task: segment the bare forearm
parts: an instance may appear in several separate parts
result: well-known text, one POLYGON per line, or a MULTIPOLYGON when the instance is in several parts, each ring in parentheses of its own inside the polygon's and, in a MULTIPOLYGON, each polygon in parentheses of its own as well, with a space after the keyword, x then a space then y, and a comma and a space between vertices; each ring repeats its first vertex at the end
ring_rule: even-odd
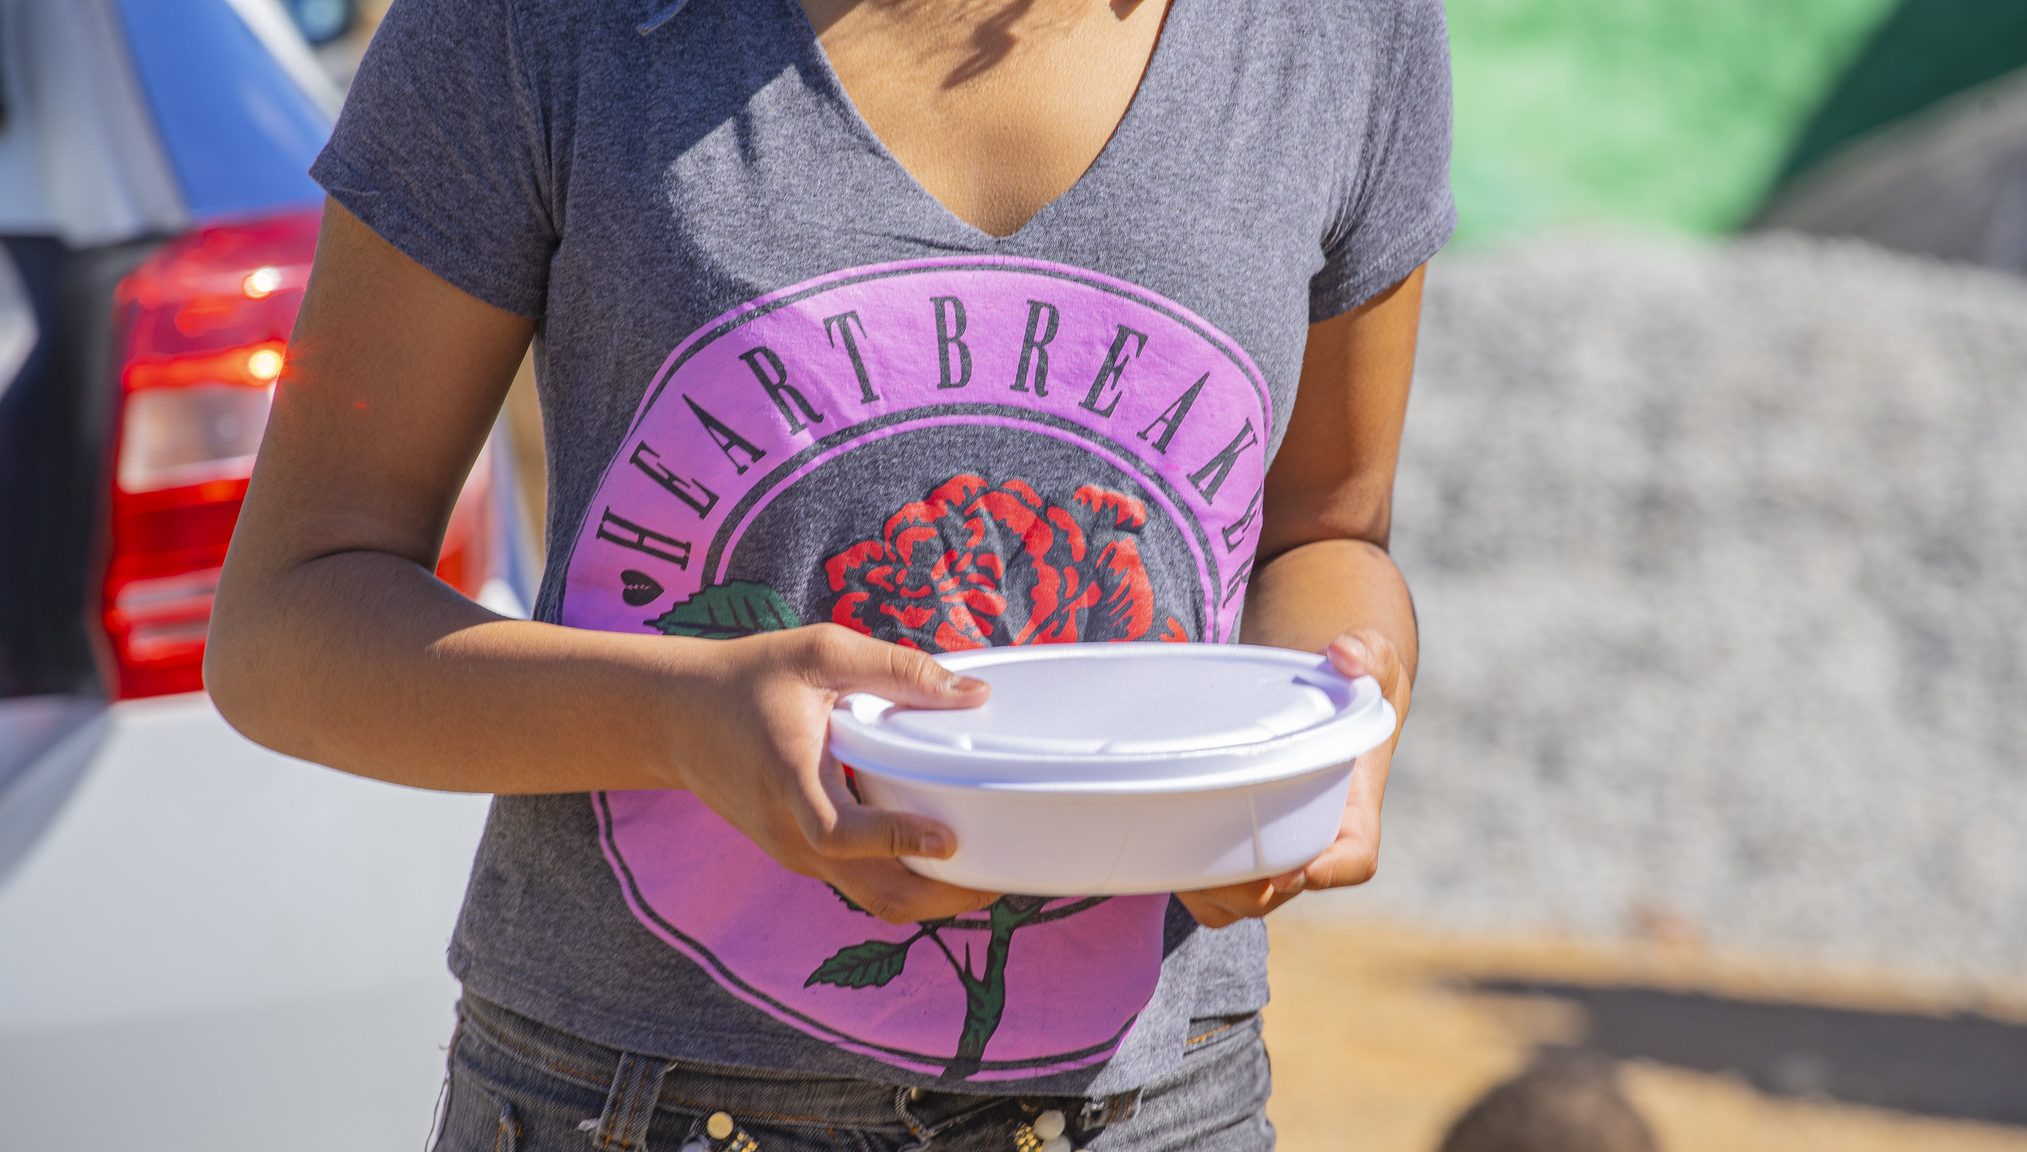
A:
POLYGON ((1394 645, 1405 673, 1397 708, 1405 716, 1408 692, 1418 663, 1418 639, 1414 611, 1406 581, 1389 555, 1379 547, 1359 540, 1333 539, 1304 544, 1279 555, 1255 573, 1249 590, 1241 636, 1243 641, 1317 652, 1342 632, 1365 628, 1377 630, 1394 645))
POLYGON ((283 752, 376 779, 432 789, 508 793, 564 792, 608 788, 667 787, 670 688, 705 683, 709 662, 698 641, 597 632, 504 618, 464 599, 409 560, 378 551, 337 553, 295 566, 254 588, 226 586, 207 671, 214 697, 229 720, 252 738, 283 752))

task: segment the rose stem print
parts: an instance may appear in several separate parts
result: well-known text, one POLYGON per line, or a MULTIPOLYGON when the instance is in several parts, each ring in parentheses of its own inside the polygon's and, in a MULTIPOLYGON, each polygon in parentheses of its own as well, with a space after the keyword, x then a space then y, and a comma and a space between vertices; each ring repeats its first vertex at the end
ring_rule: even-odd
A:
MULTIPOLYGON (((900 942, 871 940, 844 948, 825 960, 805 983, 805 987, 821 983, 850 988, 879 987, 895 979, 903 970, 909 953, 917 942, 926 939, 937 945, 957 976, 966 996, 965 1021, 955 1055, 944 1075, 958 1079, 974 1074, 1005 1009, 1005 971, 1014 932, 1021 927, 1063 919, 1104 903, 1104 898, 1085 898, 1049 910, 1047 898, 1011 895, 996 901, 981 918, 961 917, 922 923, 915 934, 900 942), (974 972, 971 944, 965 941, 961 960, 941 934, 945 931, 988 931, 983 972, 974 972)), ((864 912, 839 892, 839 897, 855 911, 864 912)))
MULTIPOLYGON (((1092 484, 1078 487, 1067 504, 1050 503, 1020 479, 991 484, 978 475, 961 473, 890 515, 880 536, 849 545, 826 562, 832 621, 871 636, 933 653, 1050 642, 1187 641, 1183 623, 1169 615, 1155 636, 1155 595, 1136 542, 1148 516, 1140 499, 1092 484)), ((964 1023, 946 1077, 975 1075, 1005 1010, 1007 965, 1016 931, 1072 916, 1104 902, 1100 897, 1050 906, 1047 898, 1008 894, 981 914, 924 923, 904 941, 868 940, 842 948, 822 962, 804 983, 859 989, 884 987, 900 975, 915 944, 927 939, 946 957, 966 996, 964 1023), (980 970, 967 939, 960 957, 945 932, 987 932, 980 970)), ((667 635, 727 638, 800 625, 796 611, 773 589, 760 583, 736 581, 704 588, 647 623, 667 635)))

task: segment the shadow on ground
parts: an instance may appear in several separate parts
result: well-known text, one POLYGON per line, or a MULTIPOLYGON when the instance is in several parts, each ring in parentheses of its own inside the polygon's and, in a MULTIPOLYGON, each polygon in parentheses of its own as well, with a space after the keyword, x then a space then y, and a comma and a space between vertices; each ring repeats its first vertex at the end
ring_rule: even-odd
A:
POLYGON ((1635 986, 1593 986, 1517 980, 1474 980, 1459 986, 1475 993, 1550 999, 1575 1006, 1588 1018, 1582 1040, 1571 1047, 1616 1058, 1646 1060, 1696 1071, 1740 1075, 1766 1094, 1829 1100, 1934 1116, 2027 1127, 2027 1026, 1977 1014, 1919 1015, 1743 1000, 1635 986))

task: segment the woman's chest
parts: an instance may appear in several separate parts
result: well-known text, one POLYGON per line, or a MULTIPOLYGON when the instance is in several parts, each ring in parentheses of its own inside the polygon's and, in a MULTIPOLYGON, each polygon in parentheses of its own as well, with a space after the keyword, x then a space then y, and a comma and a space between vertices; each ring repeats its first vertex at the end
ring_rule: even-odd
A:
MULTIPOLYGON (((1277 392, 1291 393, 1306 335, 1308 290, 1342 184, 1334 165, 1342 149, 1318 145, 1315 125, 1352 129, 1304 71, 1263 67, 1224 37, 1211 35, 1178 6, 1136 90, 1114 95, 1132 101, 1094 155, 1062 143, 1007 150, 1010 163, 961 162, 984 179, 1017 170, 1044 150, 1082 172, 1047 200, 1021 199, 1012 209, 1034 211, 1011 235, 996 236, 970 222, 911 172, 858 112, 815 42, 741 40, 700 24, 689 39, 659 48, 640 85, 580 101, 559 164, 561 242, 551 271, 550 339, 611 348, 660 342, 648 371, 682 338, 721 314, 790 284, 900 260, 964 256, 1042 261, 1121 280, 1190 312, 1245 349, 1277 392)), ((1010 319, 975 308, 967 316, 1022 324, 1028 302, 1014 300, 1010 319)))
POLYGON ((1076 0, 982 0, 976 4, 903 6, 859 4, 852 0, 799 0, 812 26, 811 60, 864 129, 923 190, 954 217, 994 237, 1008 236, 1078 183, 1118 134, 1149 75, 1161 86, 1167 76, 1154 68, 1169 0, 1134 0, 1102 5, 1076 0))
MULTIPOLYGON (((769 587, 798 619, 875 607, 897 628, 917 628, 883 580, 968 601, 967 580, 1024 566, 1026 586, 1080 588, 1078 608, 1122 636, 1224 636, 1232 626, 1257 532, 1261 484, 1289 412, 1306 337, 1308 296, 1335 190, 1327 159, 1287 126, 1328 112, 1320 96, 1291 92, 1286 69, 1264 71, 1174 17, 1132 109, 1086 173, 1009 237, 990 236, 942 206, 852 114, 822 60, 803 47, 706 28, 642 61, 640 85, 582 100, 562 155, 561 243, 551 268, 543 380, 563 531, 574 534, 573 603, 633 612, 630 588, 657 601, 729 585, 769 587), (924 541, 990 541, 961 580, 924 541)), ((1017 636, 1019 610, 1000 608, 995 627, 1017 636)))

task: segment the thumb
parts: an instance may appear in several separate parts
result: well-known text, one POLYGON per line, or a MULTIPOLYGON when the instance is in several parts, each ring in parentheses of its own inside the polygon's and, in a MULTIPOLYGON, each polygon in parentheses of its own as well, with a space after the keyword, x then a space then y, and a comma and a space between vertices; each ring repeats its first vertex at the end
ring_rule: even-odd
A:
POLYGON ((1332 641, 1325 652, 1337 671, 1348 677, 1371 675, 1384 686, 1393 683, 1398 665, 1398 657, 1392 644, 1386 637, 1371 629, 1354 629, 1341 634, 1332 641))
POLYGON ((819 641, 816 677, 821 686, 840 693, 869 692, 905 706, 924 708, 973 708, 984 703, 990 690, 982 680, 950 673, 925 652, 872 638, 840 628, 819 641))
POLYGON ((948 858, 955 850, 955 840, 950 830, 935 820, 915 814, 882 810, 860 804, 846 783, 842 767, 827 753, 822 759, 815 787, 805 789, 804 805, 797 814, 806 838, 819 854, 834 860, 889 858, 903 855, 948 858))

